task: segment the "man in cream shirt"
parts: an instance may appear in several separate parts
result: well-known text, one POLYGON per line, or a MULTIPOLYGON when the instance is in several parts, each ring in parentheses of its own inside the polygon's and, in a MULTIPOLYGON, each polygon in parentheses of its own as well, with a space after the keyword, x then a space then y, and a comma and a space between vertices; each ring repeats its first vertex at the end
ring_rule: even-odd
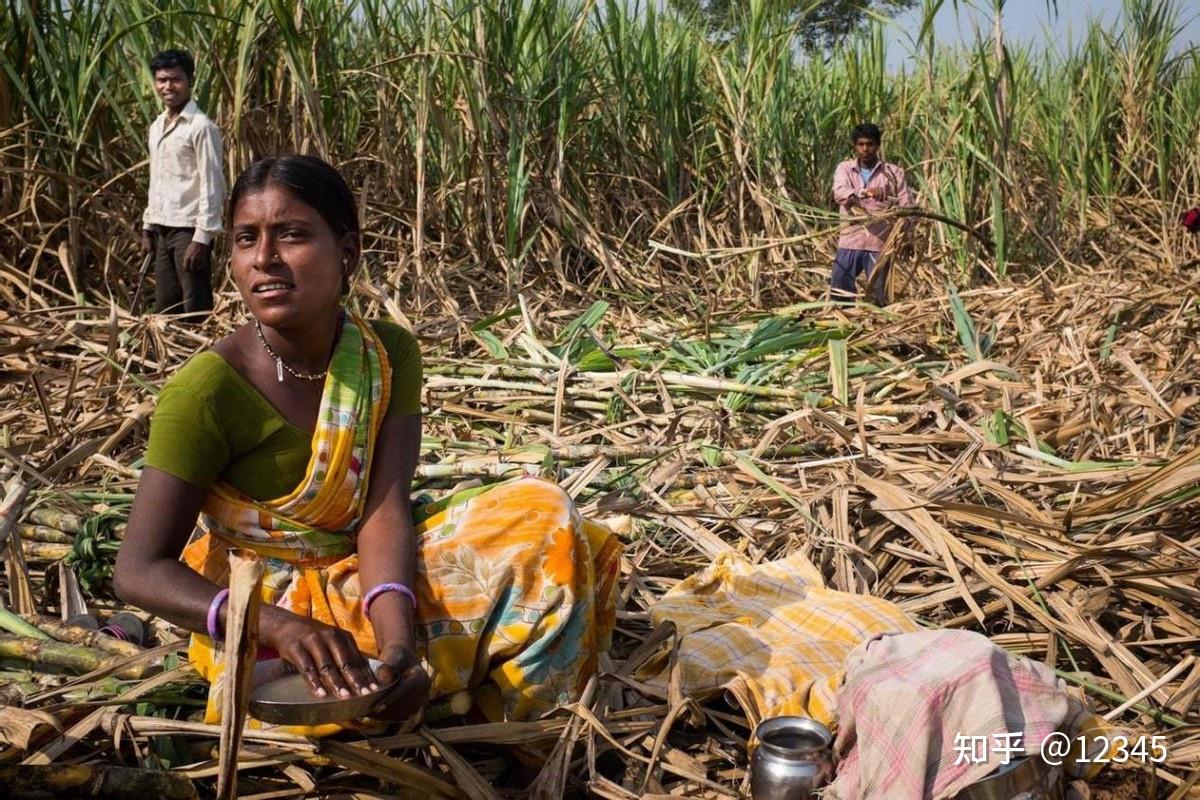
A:
POLYGON ((156 310, 160 313, 198 313, 192 318, 198 321, 213 307, 210 253, 215 235, 221 231, 225 184, 222 168, 222 144, 219 129, 190 99, 195 66, 190 54, 177 50, 164 50, 148 62, 157 92, 166 109, 151 125, 149 139, 150 183, 141 239, 143 253, 154 253, 156 288, 156 310))

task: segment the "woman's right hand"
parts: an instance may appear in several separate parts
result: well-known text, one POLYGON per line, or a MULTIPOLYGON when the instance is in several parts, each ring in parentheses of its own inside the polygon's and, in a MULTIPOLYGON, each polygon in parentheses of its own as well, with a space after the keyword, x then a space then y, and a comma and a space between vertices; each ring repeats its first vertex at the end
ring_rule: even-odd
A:
POLYGON ((346 631, 311 619, 288 613, 286 618, 279 620, 269 627, 270 634, 264 636, 265 643, 271 646, 303 675, 315 697, 335 696, 344 698, 357 694, 365 694, 378 688, 365 657, 359 650, 353 637, 346 631))

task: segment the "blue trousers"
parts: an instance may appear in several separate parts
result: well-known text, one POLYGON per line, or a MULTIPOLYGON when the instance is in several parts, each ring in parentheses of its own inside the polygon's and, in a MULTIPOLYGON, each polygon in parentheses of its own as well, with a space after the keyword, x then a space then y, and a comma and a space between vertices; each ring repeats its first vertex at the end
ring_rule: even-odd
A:
MULTIPOLYGON (((861 275, 870 281, 878 255, 875 251, 838 248, 832 270, 831 281, 831 297, 836 302, 854 302, 856 295, 856 279, 861 275)), ((877 305, 886 305, 887 265, 875 281, 870 300, 877 305)))

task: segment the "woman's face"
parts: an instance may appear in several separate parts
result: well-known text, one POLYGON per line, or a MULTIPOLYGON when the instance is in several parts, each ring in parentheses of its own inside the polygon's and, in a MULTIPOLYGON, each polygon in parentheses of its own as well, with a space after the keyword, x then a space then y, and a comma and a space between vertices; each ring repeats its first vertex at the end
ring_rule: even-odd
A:
POLYGON ((233 211, 231 268, 240 294, 255 318, 269 327, 283 329, 317 322, 340 303, 343 278, 349 274, 358 256, 357 237, 351 233, 339 238, 317 210, 300 201, 288 189, 268 183, 262 188, 242 195, 233 211))

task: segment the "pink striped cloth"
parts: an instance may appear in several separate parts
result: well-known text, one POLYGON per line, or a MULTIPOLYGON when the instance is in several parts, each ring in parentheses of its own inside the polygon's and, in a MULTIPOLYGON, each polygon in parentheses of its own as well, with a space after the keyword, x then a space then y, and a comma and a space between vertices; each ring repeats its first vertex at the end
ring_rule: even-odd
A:
POLYGON ((1023 753, 1038 757, 1041 742, 1051 733, 1061 729, 1073 737, 1101 730, 1102 724, 1046 665, 1006 653, 982 635, 965 631, 935 630, 874 637, 847 656, 845 677, 837 698, 838 733, 834 748, 839 760, 836 778, 823 796, 824 800, 851 800, 886 797, 890 800, 937 800, 950 797, 992 772, 1007 757, 1014 760, 1023 753), (982 736, 988 744, 985 755, 963 753, 964 742, 982 736))

